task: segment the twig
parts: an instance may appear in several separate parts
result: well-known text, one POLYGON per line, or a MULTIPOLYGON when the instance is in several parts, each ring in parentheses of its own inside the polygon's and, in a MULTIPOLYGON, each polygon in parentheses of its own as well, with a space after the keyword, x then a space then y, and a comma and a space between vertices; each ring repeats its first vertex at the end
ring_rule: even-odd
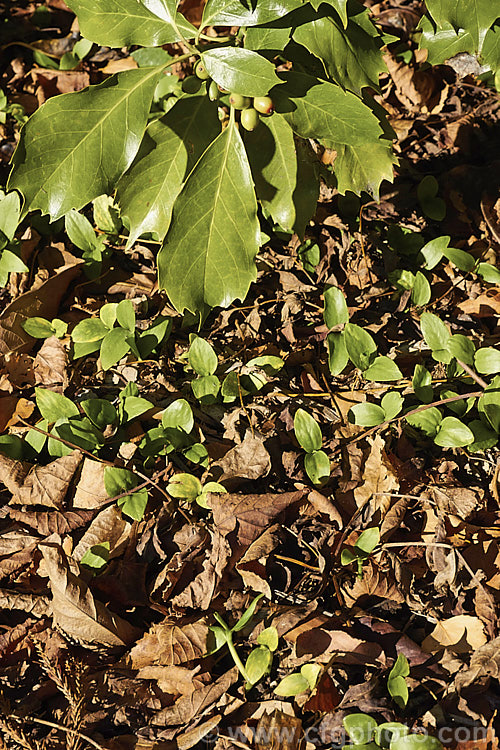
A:
POLYGON ((485 381, 465 363, 456 357, 456 360, 460 367, 479 385, 485 390, 488 386, 488 383, 485 381))
POLYGON ((33 722, 56 729, 63 731, 67 733, 75 735, 91 744, 96 750, 105 750, 104 748, 87 735, 84 734, 76 730, 45 720, 30 716, 23 717, 23 721, 29 721, 33 722))

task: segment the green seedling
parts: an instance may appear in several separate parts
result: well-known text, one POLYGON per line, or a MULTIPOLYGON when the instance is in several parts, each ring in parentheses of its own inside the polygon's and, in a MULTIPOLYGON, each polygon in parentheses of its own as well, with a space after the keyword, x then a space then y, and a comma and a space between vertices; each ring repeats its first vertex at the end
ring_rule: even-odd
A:
POLYGON ((379 543, 380 539, 380 532, 378 527, 373 527, 363 531, 358 538, 354 545, 353 550, 343 549, 341 555, 341 565, 349 565, 356 562, 357 570, 357 577, 362 580, 363 572, 363 565, 366 560, 373 552, 379 543))
POLYGON ((0 191, 0 286, 6 286, 10 272, 27 272, 29 269, 22 260, 20 256, 21 250, 21 243, 15 239, 15 234, 20 221, 21 211, 21 204, 19 195, 16 191, 6 194, 0 191))
POLYGON ((409 695, 408 690, 408 686, 405 678, 409 676, 410 670, 407 658, 403 654, 399 654, 394 665, 391 670, 388 677, 387 685, 389 693, 397 704, 399 708, 404 708, 407 704, 409 695))
POLYGON ((96 279, 102 272, 103 261, 108 258, 111 253, 111 249, 107 246, 107 238, 96 234, 91 224, 86 217, 75 210, 71 210, 65 217, 65 228, 69 238, 73 244, 82 251, 82 257, 84 261, 84 270, 89 279, 96 279))
POLYGON ((438 739, 431 736, 414 733, 410 733, 409 728, 399 722, 385 722, 378 725, 375 719, 367 714, 357 713, 346 716, 343 720, 344 727, 353 745, 344 746, 353 750, 402 750, 443 750, 443 745, 438 739))
POLYGON ((320 665, 313 663, 308 663, 301 666, 300 671, 291 674, 282 679, 274 690, 277 695, 281 697, 289 697, 296 696, 305 692, 314 690, 318 681, 320 675, 323 669, 320 665))
POLYGON ((234 626, 230 628, 217 612, 213 614, 219 625, 209 627, 215 641, 214 647, 208 653, 213 654, 226 645, 240 673, 245 681, 245 688, 249 689, 259 681, 270 669, 272 661, 272 655, 278 644, 278 635, 276 629, 272 627, 268 628, 261 633, 257 639, 258 644, 257 648, 253 649, 244 665, 240 658, 233 641, 233 634, 242 630, 251 620, 254 615, 257 605, 264 594, 258 594, 234 626))
POLYGON ((331 467, 329 458, 321 448, 322 444, 322 437, 321 430, 316 420, 303 409, 299 408, 296 413, 294 419, 294 428, 295 436, 297 440, 306 453, 304 460, 305 469, 308 476, 314 485, 321 486, 327 482, 330 476, 331 467))
POLYGON ((201 508, 210 509, 208 502, 208 494, 213 493, 224 494, 228 491, 220 483, 214 482, 208 482, 203 485, 198 478, 191 474, 185 473, 178 473, 173 475, 168 484, 166 490, 172 497, 185 500, 189 503, 196 502, 201 508))

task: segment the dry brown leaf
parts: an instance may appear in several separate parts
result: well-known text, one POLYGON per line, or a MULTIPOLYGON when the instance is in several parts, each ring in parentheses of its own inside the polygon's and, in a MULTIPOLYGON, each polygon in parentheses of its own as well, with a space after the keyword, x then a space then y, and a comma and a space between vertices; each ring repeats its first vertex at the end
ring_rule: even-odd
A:
POLYGON ((62 537, 75 529, 85 525, 94 517, 94 512, 86 510, 61 512, 56 510, 46 511, 32 511, 24 509, 20 510, 13 506, 9 506, 8 511, 9 517, 22 523, 35 530, 40 536, 45 537, 55 533, 62 537))
POLYGON ((80 272, 83 260, 74 258, 71 265, 64 267, 51 277, 36 287, 14 299, 5 309, 0 317, 0 355, 6 355, 12 352, 29 352, 37 341, 26 333, 22 325, 28 318, 39 316, 51 319, 57 315, 60 302, 70 283, 80 272))
POLYGON ((141 668, 136 676, 141 679, 154 680, 163 692, 174 695, 189 695, 197 689, 199 689, 204 684, 195 676, 200 670, 199 666, 191 670, 184 667, 171 665, 167 666, 152 665, 141 668))
POLYGON ((302 721, 297 717, 285 713, 279 710, 275 710, 270 714, 264 714, 260 720, 256 728, 255 739, 255 746, 256 750, 274 750, 278 747, 282 750, 301 750, 305 745, 305 739, 302 726, 302 721))
POLYGON ((257 479, 268 474, 271 468, 271 460, 269 454, 264 445, 263 439, 247 430, 243 441, 227 452, 224 457, 218 461, 214 462, 213 466, 218 467, 222 470, 222 474, 217 480, 221 481, 236 477, 250 479, 257 479))
POLYGON ((90 82, 89 74, 87 72, 74 70, 53 70, 37 68, 30 71, 35 84, 37 84, 36 95, 40 106, 48 99, 59 94, 68 93, 79 91, 88 86, 90 82))
POLYGON ((181 734, 176 737, 176 746, 177 750, 188 750, 201 742, 206 735, 212 732, 222 719, 222 715, 215 715, 197 726, 181 734))
POLYGON ((67 367, 68 363, 68 357, 66 349, 61 340, 54 336, 45 340, 35 358, 33 365, 36 385, 43 384, 44 387, 59 393, 63 393, 68 383, 67 367))
POLYGON ((74 474, 82 459, 81 451, 75 450, 69 454, 61 457, 44 466, 36 465, 30 469, 22 484, 12 497, 10 503, 14 505, 42 505, 48 507, 62 509, 65 497, 74 474))
POLYGON ((317 512, 327 516, 330 520, 336 524, 338 529, 343 529, 343 521, 340 513, 331 500, 316 490, 312 490, 308 495, 308 500, 317 512))
POLYGON ((90 644, 99 644, 107 646, 122 646, 134 642, 141 633, 125 620, 114 614, 103 604, 94 598, 86 583, 80 578, 70 571, 67 560, 61 548, 55 545, 41 544, 40 548, 48 574, 52 596, 53 621, 66 634, 78 641, 90 644))
POLYGON ((200 688, 188 696, 184 696, 177 700, 173 706, 170 706, 160 711, 153 717, 152 722, 155 725, 166 726, 188 724, 195 717, 201 716, 204 712, 215 704, 221 697, 225 695, 232 684, 237 681, 239 674, 238 669, 234 667, 219 678, 215 682, 200 688))
POLYGON ((479 618, 469 615, 458 615, 445 620, 438 622, 431 634, 425 638, 422 644, 422 649, 429 653, 445 648, 448 648, 456 653, 465 653, 479 649, 486 643, 486 637, 483 624, 479 618))
POLYGON ((140 639, 131 650, 129 655, 132 668, 137 669, 152 665, 173 666, 186 663, 202 657, 206 653, 209 630, 205 620, 201 618, 195 622, 182 625, 177 625, 168 621, 154 625, 151 630, 140 639))
POLYGON ((73 551, 72 555, 73 559, 80 561, 88 550, 93 546, 101 544, 105 542, 109 542, 110 556, 113 557, 113 552, 129 537, 132 525, 124 519, 120 510, 117 506, 113 505, 101 511, 93 521, 73 551))
POLYGON ((422 494, 423 497, 430 497, 436 503, 439 510, 444 514, 452 514, 463 520, 467 520, 470 515, 483 504, 484 492, 481 488, 451 487, 444 488, 434 487, 430 487, 427 491, 422 494))
POLYGON ((372 502, 373 508, 379 510, 383 519, 390 506, 390 493, 399 491, 399 483, 385 454, 385 442, 379 434, 372 439, 368 439, 370 449, 362 470, 362 483, 354 489, 354 497, 358 508, 363 507, 369 499, 373 498, 372 502))
POLYGON ((489 677, 500 678, 500 636, 483 645, 474 652, 471 657, 470 665, 455 676, 455 685, 459 691, 482 677, 489 677))
POLYGON ((486 317, 495 317, 500 315, 500 292, 497 288, 491 288, 472 299, 467 299, 457 305, 462 312, 472 316, 481 318, 486 317))
POLYGON ((393 577, 382 571, 371 560, 363 565, 363 575, 362 580, 358 579, 351 585, 347 585, 341 589, 347 606, 353 606, 362 597, 367 596, 371 596, 389 600, 393 603, 403 603, 405 598, 393 577))
POLYGON ((237 539, 239 544, 244 547, 248 547, 277 516, 290 506, 301 501, 307 494, 306 490, 277 494, 247 495, 210 493, 208 504, 212 508, 215 526, 225 536, 237 529, 237 539))
POLYGON ((231 555, 231 548, 224 536, 216 529, 210 530, 211 542, 208 548, 205 559, 202 566, 202 570, 184 590, 172 599, 172 605, 182 608, 186 607, 204 610, 209 608, 214 597, 225 567, 231 555))
POLYGON ((0 453, 0 482, 2 482, 12 494, 18 492, 21 487, 32 466, 29 462, 15 460, 0 453))
POLYGON ((407 497, 402 498, 398 498, 391 506, 384 516, 380 529, 380 536, 386 541, 394 530, 398 529, 401 525, 411 500, 407 497))
POLYGON ((73 507, 80 509, 97 509, 110 500, 104 485, 104 478, 105 464, 94 460, 85 456, 83 463, 81 472, 73 500, 73 507))
POLYGON ((437 70, 430 68, 425 71, 407 64, 403 61, 399 60, 388 51, 385 51, 384 57, 389 73, 394 82, 396 95, 403 105, 411 112, 429 112, 433 114, 440 112, 445 102, 449 87, 437 70))
POLYGON ((278 544, 277 525, 273 525, 265 530, 248 548, 237 564, 236 569, 240 575, 243 581, 245 586, 253 590, 264 594, 269 599, 273 598, 270 586, 267 580, 267 575, 264 561, 278 544))
POLYGON ((38 618, 51 615, 52 611, 50 600, 47 597, 33 594, 19 594, 6 590, 0 590, 0 609, 6 611, 19 610, 38 618))

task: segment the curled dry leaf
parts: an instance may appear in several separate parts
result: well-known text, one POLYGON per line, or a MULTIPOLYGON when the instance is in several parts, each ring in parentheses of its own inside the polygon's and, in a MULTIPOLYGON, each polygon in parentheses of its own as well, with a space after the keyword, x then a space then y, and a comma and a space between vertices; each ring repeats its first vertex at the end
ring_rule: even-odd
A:
POLYGON ((95 599, 87 585, 83 580, 70 571, 66 557, 60 547, 42 543, 40 547, 48 574, 52 596, 53 621, 64 633, 80 642, 110 646, 122 646, 134 642, 141 633, 125 620, 114 614, 103 604, 95 599))
POLYGON ((429 653, 445 648, 447 648, 456 653, 465 653, 477 650, 486 643, 486 637, 483 624, 479 618, 469 615, 458 615, 445 620, 438 622, 431 634, 422 642, 422 649, 429 653))
POLYGON ((35 617, 50 616, 52 611, 51 604, 48 597, 31 594, 15 594, 9 591, 4 590, 0 590, 0 609, 6 611, 17 610, 25 612, 35 617))
POLYGON ((390 506, 390 493, 399 491, 399 482, 386 456, 384 439, 379 435, 372 439, 368 439, 370 448, 362 470, 361 483, 354 490, 354 495, 357 507, 361 509, 370 498, 373 510, 379 510, 383 519, 390 506))
POLYGON ((263 439, 247 430, 243 441, 238 445, 228 451, 223 458, 213 464, 222 470, 222 475, 217 479, 221 481, 233 478, 257 479, 268 474, 271 468, 271 460, 269 454, 264 445, 263 439))
POLYGON ((239 674, 236 666, 220 677, 214 682, 208 685, 203 686, 188 696, 184 696, 177 700, 173 706, 166 707, 155 715, 152 720, 152 724, 163 726, 180 725, 189 723, 195 717, 200 716, 217 703, 221 697, 225 695, 231 686, 237 681, 239 674))
POLYGON ((46 511, 32 511, 24 509, 18 509, 12 506, 8 508, 8 514, 11 519, 16 520, 24 524, 37 531, 40 536, 45 537, 54 533, 63 536, 73 530, 84 526, 92 519, 94 515, 93 511, 82 510, 78 511, 69 511, 61 512, 56 510, 46 511))
POLYGON ((56 459, 44 467, 37 465, 31 468, 23 483, 15 493, 9 503, 15 505, 42 505, 48 507, 62 509, 65 497, 74 474, 82 460, 82 454, 76 450, 69 454, 56 459))
POLYGON ((340 513, 331 500, 316 490, 312 490, 308 495, 308 500, 317 512, 327 516, 332 522, 336 524, 338 529, 343 529, 343 521, 340 513))
POLYGON ((208 734, 213 731, 220 722, 222 718, 222 715, 214 715, 196 727, 187 731, 176 737, 176 748, 179 750, 188 750, 198 744, 208 734))
POLYGON ((92 509, 99 508, 109 500, 109 496, 104 485, 104 480, 105 464, 94 460, 85 455, 80 476, 73 500, 73 508, 92 509))
POLYGON ((235 567, 244 582, 244 585, 254 591, 262 593, 269 599, 273 598, 270 586, 267 580, 267 576, 265 564, 265 559, 273 550, 278 545, 277 525, 273 525, 264 531, 248 548, 235 567))
POLYGON ((475 651, 472 655, 469 667, 458 673, 455 678, 455 685, 459 691, 482 677, 489 677, 500 678, 500 636, 483 645, 475 651))
POLYGON ((196 676, 200 670, 200 666, 191 670, 187 668, 179 666, 164 666, 152 665, 141 668, 136 676, 141 679, 154 680, 162 692, 174 695, 189 695, 197 689, 201 687, 203 683, 196 676))
POLYGON ((68 382, 67 368, 68 362, 68 357, 66 349, 62 341, 56 337, 52 336, 45 340, 35 358, 33 364, 35 376, 35 381, 37 385, 41 384, 46 388, 63 394, 68 382))
POLYGON ((404 603, 405 597, 393 577, 389 576, 386 572, 382 572, 378 566, 369 561, 363 567, 363 576, 361 580, 357 578, 354 584, 343 587, 342 592, 347 606, 353 606, 360 598, 365 596, 376 597, 396 603, 404 603))
POLYGON ((29 462, 15 460, 0 453, 0 482, 2 482, 13 495, 20 490, 26 477, 32 466, 29 462))
POLYGON ((231 549, 226 539, 216 530, 210 530, 211 539, 201 571, 189 585, 179 594, 172 599, 173 605, 177 607, 186 607, 205 610, 209 608, 226 565, 231 555, 231 549))
POLYGON ((115 506, 111 506, 99 512, 75 548, 72 554, 73 559, 80 561, 86 553, 92 546, 108 542, 110 550, 110 556, 113 556, 113 552, 128 538, 132 525, 124 519, 119 508, 115 506))
POLYGON ((285 713, 279 710, 275 710, 270 714, 264 714, 259 721, 255 732, 256 739, 255 744, 256 750, 274 750, 278 736, 280 739, 279 746, 281 750, 301 750, 305 745, 305 740, 302 726, 302 722, 299 718, 285 713))
POLYGON ((196 622, 179 625, 167 621, 156 625, 137 642, 130 652, 129 658, 132 668, 137 669, 152 665, 171 666, 188 663, 203 656, 207 650, 207 639, 209 632, 207 622, 201 617, 196 622))

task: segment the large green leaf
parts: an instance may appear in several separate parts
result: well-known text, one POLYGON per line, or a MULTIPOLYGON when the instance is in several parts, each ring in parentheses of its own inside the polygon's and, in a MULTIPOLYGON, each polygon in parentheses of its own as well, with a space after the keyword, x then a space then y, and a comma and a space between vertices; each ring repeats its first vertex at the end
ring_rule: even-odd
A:
POLYGON ((490 0, 426 0, 427 11, 431 15, 438 27, 443 28, 450 24, 458 33, 460 29, 469 32, 474 42, 477 51, 481 50, 485 35, 496 19, 500 17, 500 9, 499 4, 490 0))
POLYGON ((186 176, 205 149, 221 130, 216 105, 204 95, 179 99, 164 117, 152 123, 147 130, 147 138, 152 150, 144 156, 140 154, 128 172, 120 180, 117 187, 117 199, 123 216, 128 218, 130 226, 128 248, 142 233, 153 232, 159 240, 163 240, 170 222, 172 206, 186 176))
POLYGON ((208 147, 189 176, 174 205, 172 223, 158 257, 159 279, 160 287, 166 290, 171 301, 179 312, 186 308, 194 313, 205 311, 207 306, 227 306, 235 298, 244 298, 256 274, 254 259, 259 247, 260 231, 257 216, 257 207, 250 169, 244 147, 235 122, 231 121, 228 126, 208 147))
POLYGON ((27 209, 49 213, 53 222, 73 208, 79 209, 98 196, 113 191, 119 178, 132 162, 142 140, 153 94, 162 67, 158 67, 129 70, 110 77, 102 83, 79 92, 61 95, 48 100, 29 120, 22 131, 22 137, 13 157, 13 168, 9 180, 9 187, 18 189, 25 196, 27 209))
POLYGON ((202 26, 220 25, 227 26, 235 25, 240 26, 252 26, 269 22, 280 18, 301 5, 301 0, 209 0, 205 5, 202 22, 202 26))
POLYGON ((334 16, 328 16, 322 12, 317 14, 317 18, 298 27, 293 34, 293 38, 316 56, 323 60, 329 76, 337 83, 343 87, 356 93, 360 93, 363 87, 378 88, 379 74, 385 70, 380 50, 375 39, 378 35, 368 16, 368 12, 364 11, 350 17, 348 26, 345 30, 334 16))
POLYGON ((129 46, 134 44, 148 47, 159 46, 195 36, 196 30, 183 16, 175 12, 175 3, 170 0, 69 0, 68 4, 77 15, 81 32, 84 37, 98 44, 113 47, 129 46))
POLYGON ((279 74, 286 83, 275 87, 271 92, 277 111, 281 113, 297 134, 304 138, 315 138, 325 146, 336 151, 335 170, 339 192, 344 193, 348 190, 358 193, 366 191, 378 198, 380 182, 384 179, 392 180, 393 174, 392 166, 395 160, 392 153, 390 140, 382 139, 383 130, 379 120, 360 98, 334 84, 322 81, 306 74, 289 72, 279 74))
POLYGON ((213 80, 223 88, 235 93, 251 97, 265 96, 273 86, 277 84, 279 80, 275 72, 275 66, 268 60, 257 52, 246 49, 230 47, 209 50, 202 55, 203 64, 213 80))
POLYGON ((442 27, 437 27, 429 17, 423 16, 420 21, 418 29, 422 32, 419 42, 419 49, 428 49, 427 62, 433 65, 440 64, 449 59, 462 52, 474 52, 474 42, 470 33, 462 29, 457 33, 451 24, 446 24, 442 27))
POLYGON ((319 178, 311 159, 301 159, 302 153, 295 141, 292 129, 279 114, 267 119, 262 119, 257 130, 245 134, 245 144, 259 200, 275 221, 285 230, 294 231, 302 237, 306 226, 315 210, 319 191, 319 178))

